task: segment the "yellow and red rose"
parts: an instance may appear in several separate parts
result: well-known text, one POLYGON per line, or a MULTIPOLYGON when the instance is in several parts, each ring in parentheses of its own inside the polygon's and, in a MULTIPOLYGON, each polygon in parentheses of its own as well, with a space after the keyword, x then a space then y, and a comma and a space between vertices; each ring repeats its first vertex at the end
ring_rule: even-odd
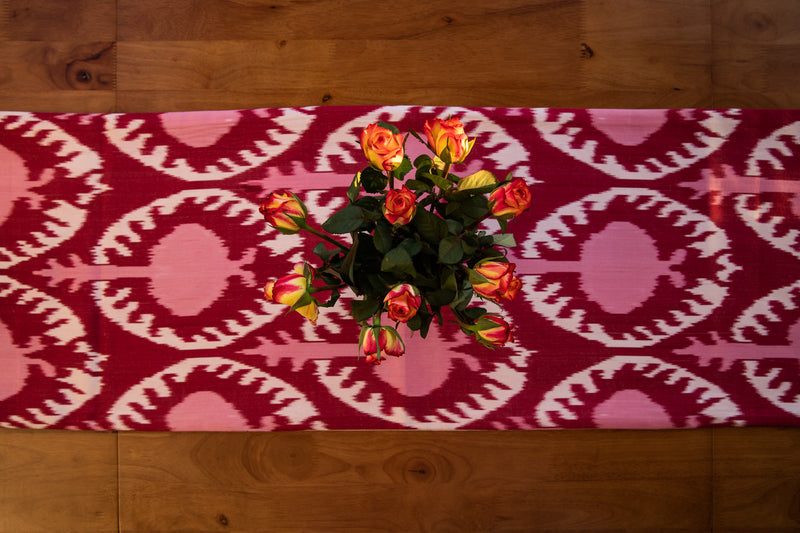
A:
POLYGON ((361 132, 360 143, 364 154, 369 161, 371 166, 376 169, 382 171, 391 171, 396 169, 402 164, 404 157, 403 136, 377 124, 371 124, 361 132))
POLYGON ((480 262, 473 270, 477 275, 473 275, 470 280, 474 291, 483 297, 498 302, 502 300, 510 301, 516 296, 521 287, 521 280, 514 276, 515 264, 489 260, 480 262))
POLYGON ((460 163, 464 161, 474 145, 475 139, 470 140, 465 132, 463 124, 458 118, 443 119, 435 118, 425 122, 424 129, 428 142, 436 155, 443 159, 442 155, 445 150, 448 151, 450 163, 460 163))
POLYGON ((476 338, 482 343, 489 346, 503 346, 508 342, 513 341, 513 329, 501 316, 494 314, 488 313, 481 316, 477 321, 474 327, 476 338))
POLYGON ((392 224, 404 225, 411 221, 416 211, 416 194, 405 186, 398 190, 390 190, 387 192, 383 208, 383 213, 386 219, 392 224))
POLYGON ((374 364, 380 364, 384 356, 387 355, 399 357, 403 355, 405 350, 404 343, 395 329, 387 326, 364 326, 360 333, 359 344, 359 348, 361 352, 365 357, 366 362, 374 364))
POLYGON ((296 220, 292 218, 305 220, 307 216, 307 211, 304 205, 291 192, 284 190, 271 193, 263 203, 259 206, 259 211, 270 225, 279 231, 286 234, 294 234, 299 232, 301 228, 296 220))
POLYGON ((309 292, 309 280, 310 272, 306 271, 306 266, 302 263, 297 263, 294 267, 294 272, 273 281, 267 282, 264 288, 264 296, 266 300, 286 305, 308 319, 315 324, 318 316, 318 303, 309 292))
POLYGON ((384 299, 384 303, 387 309, 388 317, 392 320, 400 322, 406 322, 415 316, 421 304, 421 296, 419 290, 411 284, 404 283, 397 285, 391 289, 384 299))
POLYGON ((508 220, 517 216, 529 208, 531 203, 531 194, 525 182, 522 178, 516 178, 498 188, 490 194, 489 198, 492 214, 497 218, 508 220))

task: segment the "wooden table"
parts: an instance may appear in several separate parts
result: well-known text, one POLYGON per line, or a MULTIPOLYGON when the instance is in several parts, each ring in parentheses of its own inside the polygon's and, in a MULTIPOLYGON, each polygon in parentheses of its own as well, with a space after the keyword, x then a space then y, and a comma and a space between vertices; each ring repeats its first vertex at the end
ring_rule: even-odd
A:
MULTIPOLYGON (((392 3, 284 0, 261 1, 104 0, 60 2, 4 0, 0 28, 0 109, 33 111, 122 112, 325 105, 394 104, 549 107, 707 107, 796 108, 800 103, 797 76, 800 59, 800 4, 787 0, 698 0, 668 1, 609 0, 392 3)), ((800 527, 800 427, 668 431, 448 432, 175 433, 159 434, 0 430, 0 530, 5 531, 667 531, 798 531, 800 527)))

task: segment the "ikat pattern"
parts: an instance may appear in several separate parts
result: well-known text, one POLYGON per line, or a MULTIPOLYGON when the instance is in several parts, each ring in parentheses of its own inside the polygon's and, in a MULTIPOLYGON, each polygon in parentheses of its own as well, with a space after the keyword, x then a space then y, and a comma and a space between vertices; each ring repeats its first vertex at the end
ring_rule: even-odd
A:
MULTIPOLYGON (((724 425, 800 425, 800 111, 704 110, 597 110, 389 106, 385 107, 321 107, 148 114, 66 114, 0 113, 0 426, 97 430, 174 430, 672 428, 724 425), (465 337, 452 322, 433 326, 426 340, 407 335, 406 355, 375 367, 357 359, 357 326, 349 317, 346 299, 322 311, 316 326, 261 297, 264 282, 287 273, 294 262, 312 257, 313 238, 281 235, 258 215, 258 203, 272 190, 289 187, 303 200, 317 225, 342 206, 352 175, 366 164, 356 138, 365 125, 381 120, 419 131, 426 118, 458 115, 477 142, 460 176, 484 168, 503 178, 509 171, 529 182, 534 208, 510 225, 518 244, 509 254, 523 283, 521 294, 503 310, 516 329, 514 344, 492 351, 465 337)), ((406 150, 414 157, 423 147, 410 136, 406 150)))

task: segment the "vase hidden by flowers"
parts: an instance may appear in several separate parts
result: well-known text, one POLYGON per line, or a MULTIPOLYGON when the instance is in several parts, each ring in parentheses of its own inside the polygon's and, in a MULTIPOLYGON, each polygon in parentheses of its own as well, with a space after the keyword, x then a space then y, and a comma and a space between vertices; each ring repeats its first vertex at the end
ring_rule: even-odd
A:
POLYGON ((311 266, 307 261, 296 264, 290 274, 266 283, 263 295, 316 323, 319 307, 330 307, 338 301, 342 291, 349 288, 356 297, 350 301, 350 315, 361 325, 358 349, 368 363, 378 364, 388 356, 404 355, 405 345, 396 328, 384 322, 405 323, 410 330, 425 337, 434 318, 441 325, 443 308, 448 307, 462 331, 488 347, 501 346, 512 340, 512 328, 503 317, 472 304, 473 297, 501 304, 514 298, 522 286, 503 250, 515 246, 513 234, 507 232, 507 222, 529 209, 532 197, 524 180, 507 176, 502 182, 485 169, 461 178, 451 172, 453 165, 463 164, 477 140, 469 139, 459 118, 434 119, 424 123, 425 140, 412 130, 405 137, 392 125, 381 122, 368 125, 360 135, 360 146, 369 165, 356 174, 346 192, 347 204, 322 224, 321 230, 310 225, 306 205, 289 190, 273 191, 258 208, 268 224, 285 235, 307 231, 322 240, 313 249, 320 266, 311 266), (412 163, 404 149, 410 134, 426 146, 431 153, 418 156, 412 163), (490 234, 480 224, 491 217, 498 221, 502 233, 490 234))

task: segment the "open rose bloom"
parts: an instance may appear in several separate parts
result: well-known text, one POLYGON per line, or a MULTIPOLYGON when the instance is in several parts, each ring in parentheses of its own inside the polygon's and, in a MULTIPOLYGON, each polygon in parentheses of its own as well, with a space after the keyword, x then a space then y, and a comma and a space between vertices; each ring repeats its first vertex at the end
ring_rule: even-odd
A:
POLYGON ((395 134, 390 130, 375 124, 371 124, 361 133, 360 142, 364 154, 374 168, 379 170, 392 171, 400 166, 404 157, 403 136, 399 134, 395 134))
POLYGON ((418 289, 411 284, 403 283, 391 289, 384 299, 386 306, 389 319, 399 322, 406 322, 415 316, 421 303, 421 297, 418 289))
POLYGON ((409 223, 413 217, 416 211, 416 195, 410 190, 404 186, 401 190, 392 190, 387 192, 383 210, 384 217, 392 224, 404 225, 409 223))
POLYGON ((425 338, 433 321, 443 325, 453 323, 486 347, 500 347, 512 341, 512 326, 502 317, 470 304, 476 297, 499 304, 513 300, 521 289, 522 281, 514 275, 515 265, 507 260, 505 249, 516 245, 513 236, 507 233, 508 222, 531 207, 531 195, 524 180, 508 176, 502 181, 485 169, 458 177, 454 165, 463 163, 475 145, 459 118, 430 118, 424 122, 424 138, 411 130, 405 137, 395 126, 381 122, 367 125, 358 138, 367 165, 356 173, 346 192, 346 202, 318 228, 311 225, 306 206, 290 191, 278 191, 269 195, 259 209, 267 222, 283 233, 307 232, 323 240, 312 247, 319 264, 299 263, 291 274, 265 284, 265 299, 279 303, 315 322, 320 308, 335 305, 341 293, 356 295, 347 305, 352 318, 360 325, 359 352, 368 363, 379 364, 389 356, 402 356, 406 346, 397 331, 386 323, 403 324, 405 328, 425 338), (409 140, 428 151, 410 160, 405 145, 409 140), (501 231, 492 235, 482 223, 493 217, 501 231), (329 297, 316 299, 321 291, 329 297))
POLYGON ((531 194, 524 180, 518 178, 496 189, 489 197, 491 204, 492 213, 496 218, 509 219, 517 216, 528 209, 531 204, 531 194))

